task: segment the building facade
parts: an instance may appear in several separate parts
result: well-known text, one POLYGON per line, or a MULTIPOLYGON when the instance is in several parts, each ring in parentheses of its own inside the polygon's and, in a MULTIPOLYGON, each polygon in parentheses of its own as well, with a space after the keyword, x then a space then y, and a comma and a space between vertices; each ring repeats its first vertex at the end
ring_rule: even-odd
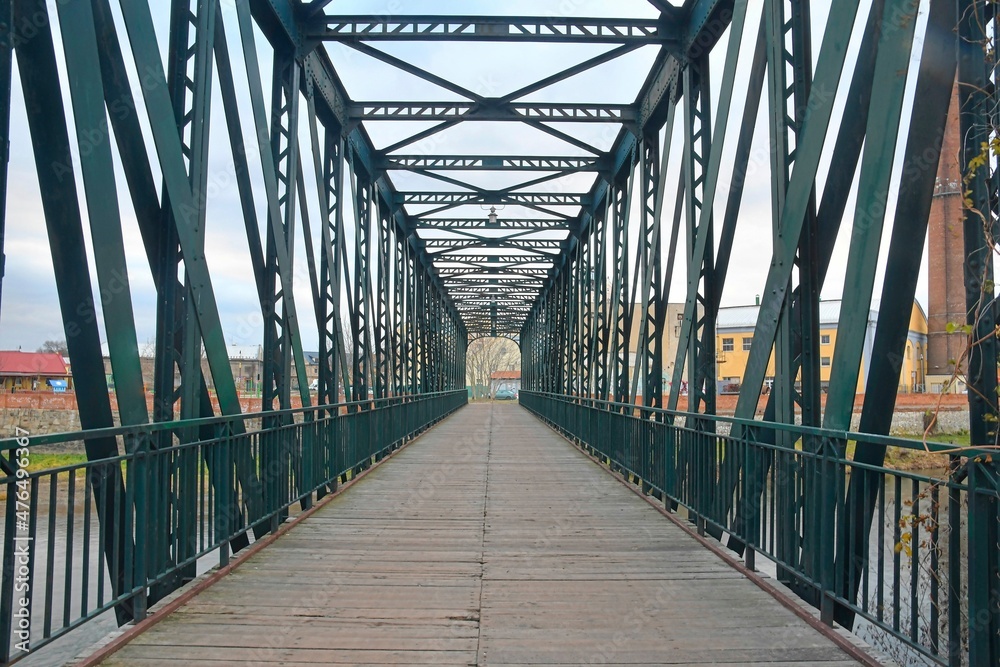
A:
POLYGON ((27 392, 62 392, 73 389, 72 378, 60 353, 39 353, 15 351, 0 351, 0 390, 6 393, 27 392))
MULTIPOLYGON (((759 311, 759 305, 720 308, 717 323, 717 366, 718 388, 720 393, 738 393, 748 361, 759 311)), ((900 361, 900 377, 898 391, 905 393, 926 391, 927 377, 928 322, 922 307, 914 300, 906 348, 900 361)), ((820 302, 820 379, 824 387, 828 386, 832 369, 842 302, 838 300, 820 302)), ((867 323, 861 371, 859 375, 857 391, 863 394, 868 374, 878 315, 877 310, 870 310, 867 323)), ((769 386, 775 376, 773 352, 768 365, 766 382, 769 386)))
POLYGON ((505 389, 513 392, 519 394, 521 386, 521 371, 517 370, 513 371, 496 371, 491 374, 490 381, 490 397, 495 396, 498 391, 505 389))
MULTIPOLYGON (((681 332, 685 307, 685 303, 668 303, 662 342, 663 357, 662 362, 663 376, 661 380, 663 396, 669 394, 672 386, 672 379, 681 332)), ((642 323, 642 311, 641 304, 633 304, 633 311, 631 333, 629 343, 629 378, 634 377, 636 372, 635 361, 635 352, 639 348, 640 330, 642 323)), ((638 386, 640 396, 645 385, 644 378, 640 377, 643 368, 639 367, 640 376, 638 386)), ((682 377, 686 380, 686 366, 682 377)))

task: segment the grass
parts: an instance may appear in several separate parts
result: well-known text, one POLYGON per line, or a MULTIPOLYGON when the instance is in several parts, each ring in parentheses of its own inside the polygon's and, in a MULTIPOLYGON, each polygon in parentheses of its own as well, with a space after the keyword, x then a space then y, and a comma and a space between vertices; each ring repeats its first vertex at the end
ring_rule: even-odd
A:
MULTIPOLYGON (((920 450, 908 450, 900 448, 890 448, 886 456, 886 466, 893 469, 906 471, 921 470, 946 470, 949 464, 949 459, 946 455, 934 454, 920 450)), ((959 447, 970 447, 970 435, 967 431, 958 433, 941 433, 929 435, 926 440, 930 443, 937 443, 959 447)), ((923 434, 905 435, 905 437, 922 440, 923 434)))
MULTIPOLYGON (((29 472, 39 472, 72 465, 86 464, 86 454, 60 453, 41 453, 31 452, 28 468, 29 472)), ((85 477, 86 468, 81 468, 76 471, 76 477, 79 481, 85 477)), ((0 502, 5 502, 7 498, 7 491, 4 487, 0 492, 0 502)), ((65 483, 67 479, 66 473, 61 473, 59 484, 65 483)))
POLYGON ((29 472, 35 472, 72 465, 77 465, 85 463, 87 459, 85 454, 60 453, 56 454, 37 453, 33 452, 30 456, 30 464, 28 468, 29 472))
MULTIPOLYGON (((935 454, 919 449, 909 449, 898 447, 890 447, 886 452, 884 466, 889 469, 901 471, 945 471, 950 463, 947 455, 935 454)), ((958 447, 969 447, 971 438, 967 432, 959 433, 939 433, 928 437, 928 442, 954 445, 958 447)), ((855 440, 848 440, 846 458, 853 460, 857 444, 855 440)), ((906 434, 901 437, 916 440, 922 440, 922 434, 906 434)))
MULTIPOLYGON (((962 432, 960 433, 934 434, 927 437, 928 442, 932 442, 946 444, 953 444, 957 446, 962 446, 967 447, 971 445, 971 437, 969 432, 962 432)), ((919 439, 923 436, 917 436, 919 439)))

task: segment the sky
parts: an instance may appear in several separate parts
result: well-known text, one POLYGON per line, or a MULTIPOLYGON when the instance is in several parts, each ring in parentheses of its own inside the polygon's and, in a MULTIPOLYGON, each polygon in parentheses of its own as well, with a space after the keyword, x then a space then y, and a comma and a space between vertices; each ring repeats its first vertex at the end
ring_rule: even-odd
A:
MULTIPOLYGON (((44 340, 64 338, 19 80, 15 75, 12 95, 11 152, 6 219, 6 263, 0 310, 0 349, 35 350, 44 340)), ((260 342, 263 329, 218 90, 213 94, 206 240, 207 256, 227 343, 244 345, 260 342)), ((501 95, 609 49, 591 45, 524 45, 435 43, 377 43, 380 49, 487 96, 501 95)), ((752 163, 737 233, 732 267, 723 295, 723 305, 750 304, 763 288, 771 255, 771 212, 767 117, 763 109, 758 116, 752 163)), ((645 0, 513 0, 501 3, 478 0, 335 0, 328 10, 346 14, 438 13, 656 17, 657 13, 645 0)), ((517 123, 464 124, 406 148, 404 153, 513 154, 586 154, 546 134, 517 123)), ((462 98, 344 46, 332 43, 327 48, 350 96, 356 100, 457 100, 462 98)), ((656 54, 656 47, 644 47, 620 59, 526 97, 527 101, 632 103, 656 54)), ((155 293, 118 157, 115 152, 117 183, 139 349, 146 347, 155 337, 155 293)), ((722 182, 727 182, 743 100, 754 34, 763 0, 751 0, 728 135, 724 147, 722 182)), ((301 228, 295 245, 295 296, 304 349, 315 349, 318 343, 301 228)), ((223 12, 238 90, 247 91, 247 77, 232 0, 224 0, 223 12)), ((851 224, 845 224, 822 296, 827 300, 841 297, 851 224)), ((250 98, 241 92, 240 103, 247 143, 251 146, 251 177, 254 182, 260 231, 264 229, 263 175, 250 138, 250 98)), ((429 125, 422 122, 377 122, 366 124, 376 146, 382 148, 429 125)), ((595 125, 566 128, 600 148, 609 148, 618 132, 617 126, 595 125)), ((390 175, 399 190, 450 190, 454 187, 419 175, 395 172, 390 175)), ((319 246, 319 203, 311 173, 307 167, 306 199, 315 246, 319 246)), ((259 32, 255 36, 266 101, 270 99, 271 62, 268 45, 259 32)), ((666 201, 671 203, 680 165, 679 123, 668 168, 666 201)), ((814 53, 818 53, 830 1, 813 1, 814 53)), ((167 50, 167 3, 153 3, 160 52, 167 50)), ((486 172, 466 179, 483 187, 503 187, 514 182, 510 174, 486 172)), ((557 180, 552 186, 567 192, 586 192, 592 184, 592 176, 575 176, 557 180)), ((712 57, 714 100, 718 101, 726 32, 712 57)), ((684 300, 683 262, 679 262, 670 293, 671 301, 684 300)), ((863 0, 848 60, 850 68, 870 2, 863 0)), ((475 205, 448 212, 448 216, 485 217, 488 213, 475 205)), ((926 306, 926 257, 916 291, 918 300, 926 306)), ((63 56, 57 35, 57 53, 67 108, 69 103, 63 56)), ((302 122, 303 163, 310 165, 308 126, 302 122)), ((74 149, 74 166, 85 213, 78 149, 74 149)), ((881 250, 883 260, 892 225, 891 204, 881 250)), ((97 286, 89 227, 86 232, 93 284, 97 286)), ((533 213, 508 209, 499 213, 512 217, 538 217, 533 213)), ((720 187, 716 211, 723 211, 726 191, 720 187)), ((911 108, 914 81, 910 78, 905 108, 911 108)), ((926 7, 922 7, 917 32, 922 34, 926 7)), ((835 112, 833 128, 843 112, 842 98, 835 112)), ((151 147, 145 110, 139 113, 151 147)), ((821 164, 820 195, 828 163, 821 164)), ((153 172, 159 188, 160 177, 154 159, 153 172)), ((876 298, 881 291, 881 272, 877 278, 876 298)))

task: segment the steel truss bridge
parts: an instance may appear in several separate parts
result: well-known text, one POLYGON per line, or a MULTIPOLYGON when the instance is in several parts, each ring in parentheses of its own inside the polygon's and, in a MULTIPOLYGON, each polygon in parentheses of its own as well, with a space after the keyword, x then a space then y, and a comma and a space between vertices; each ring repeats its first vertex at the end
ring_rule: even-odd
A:
MULTIPOLYGON (((3 483, 7 491, 0 616, 0 658, 16 657, 18 534, 50 544, 29 565, 34 646, 45 644, 113 608, 120 623, 145 617, 148 608, 195 576, 198 559, 215 553, 223 563, 465 403, 466 349, 478 337, 507 336, 519 342, 523 357, 522 405, 747 561, 774 563, 778 578, 819 610, 824 623, 868 623, 935 663, 1000 664, 1000 473, 991 453, 998 442, 997 325, 993 265, 997 193, 996 5, 982 0, 841 0, 819 21, 809 0, 654 0, 630 5, 628 17, 409 15, 347 15, 332 0, 119 0, 0 0, 0 107, 5 156, 29 156, 35 171, 83 432, 3 440, 3 483), (924 446, 888 437, 940 158, 956 79, 964 219, 967 354, 957 361, 968 384, 972 449, 944 450, 952 465, 941 480, 886 469, 886 452, 924 446), (209 242, 219 154, 238 201, 250 261, 241 271, 263 323, 260 410, 246 411, 229 362, 220 286, 233 279, 209 268, 218 247, 209 242), (589 47, 592 56, 505 94, 485 94, 393 54, 395 45, 435 44, 589 47), (732 419, 717 416, 716 322, 724 290, 755 270, 766 276, 746 370, 732 419), (439 91, 439 100, 351 97, 331 52, 376 60, 439 91), (533 129, 562 152, 482 154, 437 149, 448 131, 476 123, 533 129), (649 54, 649 72, 632 101, 596 101, 600 91, 572 88, 575 80, 637 53, 649 54), (828 387, 820 379, 819 297, 830 273, 844 273, 843 303, 828 387), (743 210, 751 173, 770 174, 770 253, 745 253, 741 233, 767 237, 764 221, 743 210), (84 441, 88 463, 27 472, 25 451, 84 441), (70 514, 86 512, 82 537, 69 532, 64 573, 53 565, 57 505, 68 495, 70 514), (156 319, 154 381, 145 385, 137 343, 139 316, 156 319), (879 316, 867 364, 860 424, 851 432, 870 307, 880 294, 879 316), (156 301, 139 313, 126 258, 143 255, 156 301), (318 332, 318 392, 310 393, 303 344, 318 332), (381 124, 412 121, 415 130, 390 142, 372 140, 381 124), (21 526, 17 497, 52 519, 21 526), (665 321, 671 293, 685 302, 679 323, 665 321), (774 381, 761 419, 758 409, 772 357, 774 381), (115 389, 108 391, 101 342, 106 340, 115 389), (675 358, 665 358, 664 340, 679 325, 675 358), (845 269, 834 260, 837 238, 847 239, 845 269), (142 245, 125 243, 134 218, 142 245), (24 118, 27 137, 10 131, 24 118)), ((0 171, 4 205, 23 194, 8 189, 11 160, 0 171)), ((4 297, 24 288, 7 278, 4 297)))

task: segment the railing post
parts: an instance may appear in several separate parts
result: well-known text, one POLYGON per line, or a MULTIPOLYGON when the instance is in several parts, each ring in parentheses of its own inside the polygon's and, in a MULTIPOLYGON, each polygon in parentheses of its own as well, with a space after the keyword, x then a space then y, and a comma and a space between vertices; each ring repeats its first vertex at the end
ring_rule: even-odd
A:
POLYGON ((216 473, 216 520, 215 530, 216 540, 219 545, 219 567, 225 567, 229 564, 231 548, 230 539, 232 535, 234 514, 238 509, 233 480, 233 472, 235 465, 235 457, 233 456, 232 429, 229 421, 219 427, 220 432, 219 441, 214 448, 215 452, 214 456, 216 473))
MULTIPOLYGON (((2 586, 0 586, 0 661, 5 663, 11 658, 11 635, 13 623, 13 609, 15 570, 16 504, 17 493, 16 474, 17 466, 14 464, 10 466, 9 482, 6 486, 7 498, 5 516, 5 527, 3 545, 2 576, 2 586)), ((13 450, 9 450, 10 460, 14 459, 13 450)))
POLYGON ((1000 537, 997 493, 1000 489, 1000 476, 996 465, 978 457, 968 463, 969 478, 968 517, 968 580, 969 665, 1000 665, 1000 577, 1000 537))
POLYGON ((133 617, 136 622, 146 617, 148 607, 147 566, 147 553, 149 532, 148 517, 149 468, 148 461, 148 436, 139 436, 139 442, 135 443, 135 453, 129 473, 130 488, 136 489, 133 493, 135 518, 135 531, 132 570, 133 574, 132 589, 141 586, 140 591, 133 597, 133 617))
MULTIPOLYGON (((836 585, 835 558, 835 544, 837 509, 840 504, 838 479, 839 475, 835 458, 840 456, 836 446, 829 438, 822 438, 820 457, 812 460, 817 463, 818 475, 813 478, 819 480, 819 494, 812 493, 814 499, 818 499, 819 511, 814 515, 818 520, 818 526, 814 529, 819 531, 818 540, 809 540, 815 544, 819 544, 819 567, 818 578, 821 588, 819 596, 821 621, 832 627, 834 620, 836 585)), ((808 488, 806 492, 807 499, 810 494, 808 488)), ((805 529, 808 533, 809 529, 808 524, 805 529)))
MULTIPOLYGON (((955 483, 948 486, 948 566, 947 585, 948 661, 949 667, 961 667, 963 662, 962 641, 963 630, 962 625, 963 602, 961 593, 962 587, 962 566, 960 557, 953 557, 953 554, 961 554, 963 537, 962 532, 962 491, 955 483)), ((960 468, 961 459, 954 455, 949 457, 949 470, 953 472, 960 468)))

